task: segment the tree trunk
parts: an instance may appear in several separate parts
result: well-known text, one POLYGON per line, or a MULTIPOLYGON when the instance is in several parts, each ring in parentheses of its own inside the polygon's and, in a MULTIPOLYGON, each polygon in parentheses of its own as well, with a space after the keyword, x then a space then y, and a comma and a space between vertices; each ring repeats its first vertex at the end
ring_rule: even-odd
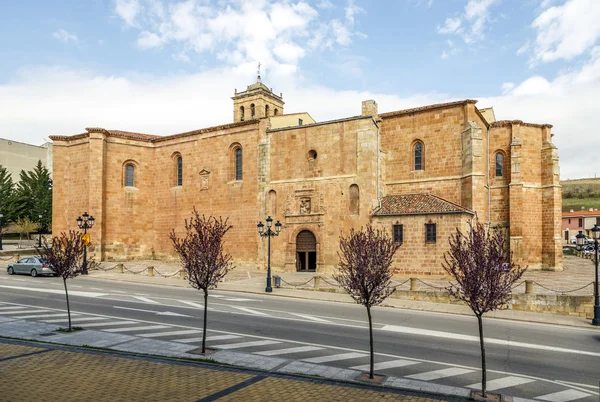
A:
POLYGON ((204 354, 206 350, 206 339, 207 319, 207 311, 208 295, 208 291, 204 289, 204 313, 203 326, 202 347, 202 353, 204 354))
POLYGON ((374 353, 373 340, 372 319, 370 308, 371 307, 367 306, 367 310, 369 325, 370 347, 370 371, 369 378, 372 379, 374 378, 374 353))
POLYGON ((69 301, 68 292, 67 288, 66 279, 63 278, 63 280, 65 291, 67 305, 68 315, 69 331, 73 330, 72 329, 71 318, 69 301))
POLYGON ((479 331, 480 339, 481 354, 482 366, 482 395, 484 398, 487 397, 486 392, 486 365, 485 350, 483 332, 482 317, 481 315, 477 315, 479 331))

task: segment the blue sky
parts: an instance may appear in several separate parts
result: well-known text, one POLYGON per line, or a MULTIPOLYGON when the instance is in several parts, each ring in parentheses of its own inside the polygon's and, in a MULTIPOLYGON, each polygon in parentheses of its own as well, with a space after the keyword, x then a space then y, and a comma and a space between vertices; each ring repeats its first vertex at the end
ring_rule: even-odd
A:
POLYGON ((257 62, 261 61, 263 81, 277 92, 283 92, 287 112, 309 111, 318 121, 359 114, 361 100, 374 98, 382 112, 464 98, 478 98, 480 107, 494 106, 498 119, 520 119, 533 122, 553 124, 564 178, 594 176, 595 155, 589 150, 600 145, 596 131, 600 118, 597 113, 600 88, 600 0, 258 0, 252 1, 200 0, 50 0, 42 1, 24 0, 3 4, 0 19, 0 136, 39 144, 51 134, 76 134, 91 126, 161 134, 179 132, 231 121, 231 95, 255 80, 257 62))

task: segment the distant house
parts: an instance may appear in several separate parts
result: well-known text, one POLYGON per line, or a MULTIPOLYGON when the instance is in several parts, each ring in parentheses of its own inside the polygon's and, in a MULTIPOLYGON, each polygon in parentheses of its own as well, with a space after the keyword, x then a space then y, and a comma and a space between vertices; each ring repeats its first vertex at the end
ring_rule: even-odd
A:
POLYGON ((40 146, 23 143, 17 141, 0 138, 0 165, 6 168, 11 176, 14 183, 20 182, 20 174, 21 170, 28 171, 34 169, 39 160, 49 171, 52 175, 52 143, 48 142, 40 146))
POLYGON ((569 242, 570 237, 575 236, 579 231, 583 231, 584 234, 591 237, 591 230, 595 224, 600 225, 600 210, 591 208, 588 210, 584 210, 576 211, 572 210, 562 213, 562 232, 564 241, 569 242))

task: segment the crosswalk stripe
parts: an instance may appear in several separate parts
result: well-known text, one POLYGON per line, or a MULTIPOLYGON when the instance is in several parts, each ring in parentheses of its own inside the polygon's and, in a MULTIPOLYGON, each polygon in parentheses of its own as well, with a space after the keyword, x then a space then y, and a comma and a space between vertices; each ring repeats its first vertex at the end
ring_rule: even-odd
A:
POLYGON ((32 310, 28 309, 26 310, 22 310, 14 311, 16 310, 8 311, 4 311, 0 312, 0 315, 17 314, 34 313, 51 312, 48 310, 40 309, 36 310, 32 310))
POLYGON ((126 332, 141 331, 145 330, 158 329, 169 328, 169 326, 163 325, 153 325, 149 326, 132 327, 120 328, 115 328, 103 330, 106 332, 126 332))
POLYGON ((1 308, 0 306, 0 310, 10 310, 19 309, 23 309, 23 307, 21 306, 2 306, 1 308))
POLYGON ((367 356, 367 354, 354 352, 346 353, 330 355, 318 357, 306 359, 302 359, 302 361, 312 363, 322 363, 343 360, 350 359, 367 356))
POLYGON ((232 307, 251 314, 263 316, 268 316, 270 315, 262 312, 261 312, 248 308, 243 307, 231 306, 232 307))
POLYGON ((540 400, 554 402, 567 402, 586 397, 590 396, 590 394, 583 392, 575 390, 570 389, 541 396, 534 398, 540 400))
POLYGON ((237 349, 247 347, 261 346, 282 343, 278 341, 264 340, 262 341, 254 341, 238 343, 230 344, 217 345, 213 345, 212 347, 222 349, 237 349))
MULTIPOLYGON (((515 386, 532 382, 536 380, 527 378, 514 376, 509 376, 502 378, 494 380, 487 381, 487 389, 491 391, 509 387, 515 386)), ((477 383, 466 386, 468 388, 481 388, 481 383, 477 383)))
POLYGON ((186 304, 200 309, 204 309, 204 306, 200 304, 194 302, 181 300, 177 300, 180 302, 184 304, 186 304))
POLYGON ((139 322, 135 321, 112 321, 110 322, 102 322, 98 323, 86 324, 85 325, 86 328, 91 327, 114 326, 119 325, 127 325, 136 324, 139 322))
MULTIPOLYGON (((230 339, 234 339, 241 338, 241 336, 233 335, 220 335, 216 336, 208 336, 206 337, 206 341, 226 340, 230 339)), ((176 340, 176 342, 185 343, 191 343, 200 342, 202 341, 202 337, 197 337, 193 338, 188 338, 180 339, 176 340)))
MULTIPOLYGON (((408 360, 400 359, 399 360, 395 360, 384 362, 374 364, 374 370, 381 370, 391 368, 403 367, 420 363, 420 362, 408 360)), ((351 369, 362 370, 369 370, 371 365, 367 364, 366 365, 362 365, 351 367, 351 369)))
POLYGON ((145 297, 141 296, 132 296, 135 298, 139 300, 147 303, 156 304, 161 304, 158 302, 145 297))
MULTIPOLYGON (((67 313, 62 313, 58 314, 38 314, 30 315, 16 316, 12 318, 25 319, 39 318, 50 317, 63 317, 68 318, 67 313)), ((72 312, 71 316, 76 316, 77 314, 72 312)))
POLYGON ((428 381, 443 378, 460 375, 473 372, 476 370, 465 369, 461 368, 446 368, 448 369, 443 369, 426 372, 405 376, 409 378, 417 380, 428 381))
POLYGON ((327 323, 331 323, 331 321, 316 317, 310 315, 295 313, 289 313, 289 314, 303 318, 313 321, 327 323))
POLYGON ((198 333, 200 332, 197 330, 182 330, 178 331, 168 331, 155 333, 143 334, 142 334, 138 336, 150 338, 154 337, 158 337, 174 335, 180 335, 198 333))
MULTIPOLYGON (((92 321, 105 320, 108 318, 102 317, 77 317, 72 320, 74 321, 80 322, 87 321, 92 321)), ((69 319, 66 317, 62 319, 40 320, 43 322, 52 323, 65 322, 69 319)))
POLYGON ((255 353, 256 354, 264 356, 275 356, 279 355, 297 353, 301 352, 305 352, 319 350, 323 349, 322 347, 308 346, 302 347, 295 347, 282 349, 259 352, 255 353))

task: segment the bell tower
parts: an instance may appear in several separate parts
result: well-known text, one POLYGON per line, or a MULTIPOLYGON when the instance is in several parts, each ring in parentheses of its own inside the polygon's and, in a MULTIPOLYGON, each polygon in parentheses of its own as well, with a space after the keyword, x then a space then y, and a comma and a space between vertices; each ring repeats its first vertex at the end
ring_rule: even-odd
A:
POLYGON ((237 122, 274 116, 283 114, 284 103, 282 98, 282 94, 278 95, 274 94, 266 85, 262 83, 260 75, 260 62, 256 83, 249 85, 246 91, 238 93, 236 88, 233 98, 232 96, 234 110, 233 111, 234 122, 237 122))

